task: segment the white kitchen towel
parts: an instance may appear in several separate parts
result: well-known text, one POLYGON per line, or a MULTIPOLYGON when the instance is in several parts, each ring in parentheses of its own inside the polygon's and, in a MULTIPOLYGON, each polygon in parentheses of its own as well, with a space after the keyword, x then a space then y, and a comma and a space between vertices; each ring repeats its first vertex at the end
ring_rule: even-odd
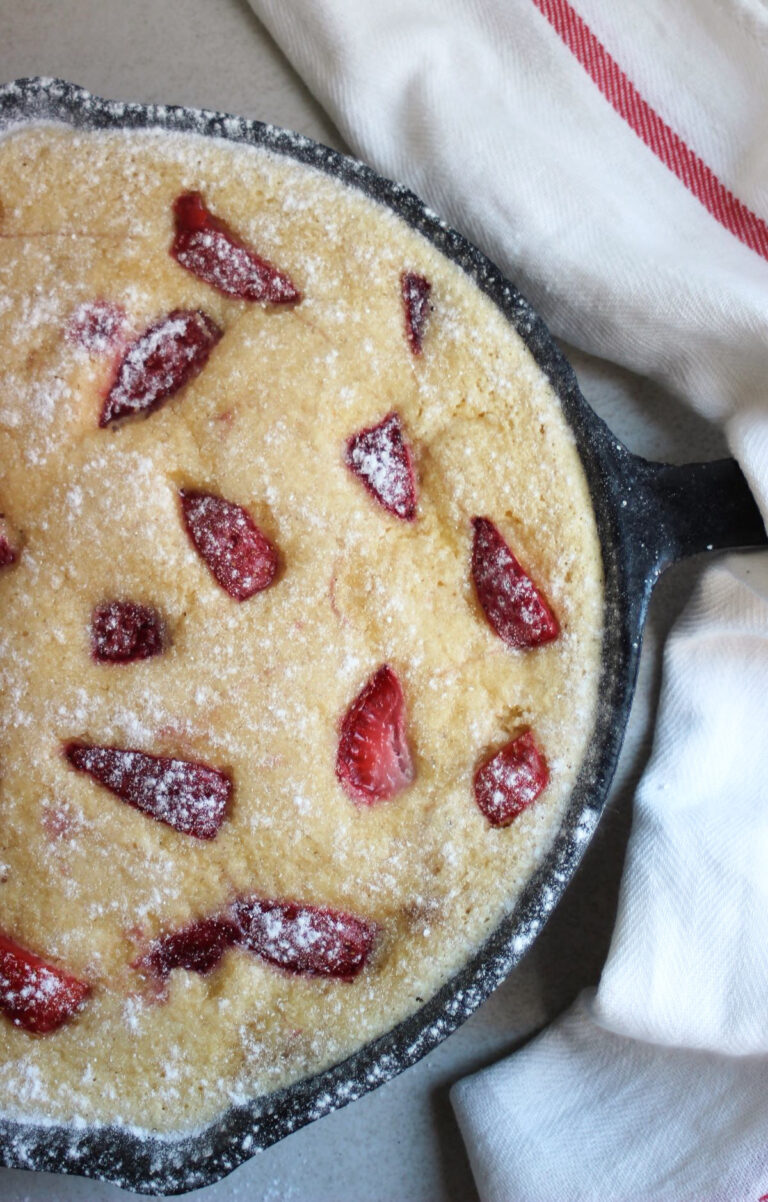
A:
POLYGON ((521 1052, 453 1088, 453 1099, 483 1202, 755 1202, 768 1193, 768 753, 765 731, 768 667, 768 556, 733 555, 705 573, 697 595, 677 625, 666 649, 663 688, 653 755, 638 790, 616 929, 596 998, 583 997, 570 1013, 521 1052))
MULTIPOLYGON (((768 7, 759 0, 426 0, 250 0, 253 6, 356 152, 383 173, 405 182, 486 251, 531 299, 555 332, 587 351, 656 379, 722 427, 768 515, 768 7)), ((456 1087, 454 1098, 483 1202, 754 1202, 768 1191, 768 762, 768 573, 764 557, 739 556, 707 569, 698 595, 669 641, 655 752, 638 793, 616 931, 598 993, 524 1051, 456 1087)))

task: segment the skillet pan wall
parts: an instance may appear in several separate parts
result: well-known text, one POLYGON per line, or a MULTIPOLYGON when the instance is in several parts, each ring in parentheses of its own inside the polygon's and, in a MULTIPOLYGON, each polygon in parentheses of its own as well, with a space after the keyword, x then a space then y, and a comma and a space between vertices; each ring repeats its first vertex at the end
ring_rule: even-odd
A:
POLYGON ((95 98, 79 87, 58 80, 26 79, 0 87, 0 131, 18 123, 47 120, 86 130, 149 129, 200 134, 263 147, 326 172, 389 207, 467 273, 509 319, 552 384, 572 428, 589 485, 602 547, 605 582, 605 617, 599 707, 591 742, 555 843, 515 907, 466 966, 419 1011, 339 1065, 278 1092, 231 1108, 203 1130, 172 1139, 106 1126, 79 1129, 55 1124, 0 1119, 0 1164, 10 1167, 84 1174, 147 1194, 176 1194, 214 1183, 259 1149, 381 1084, 419 1059, 464 1021, 505 977, 530 946, 572 878, 604 806, 624 734, 636 678, 643 626, 653 585, 668 564, 704 550, 768 545, 764 525, 740 469, 732 459, 680 467, 650 463, 631 454, 585 403, 572 370, 536 313, 484 255, 438 219, 409 191, 376 175, 370 168, 306 138, 245 119, 185 108, 116 103, 95 98))

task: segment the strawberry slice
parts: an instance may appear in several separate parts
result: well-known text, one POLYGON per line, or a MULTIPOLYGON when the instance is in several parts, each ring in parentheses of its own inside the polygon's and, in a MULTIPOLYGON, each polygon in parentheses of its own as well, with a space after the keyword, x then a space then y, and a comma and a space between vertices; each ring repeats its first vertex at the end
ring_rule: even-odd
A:
POLYGON ((238 941, 240 945, 274 965, 298 974, 331 977, 350 981, 362 971, 371 953, 378 929, 373 922, 342 911, 289 900, 274 900, 254 896, 239 899, 231 906, 231 913, 238 930, 238 941))
POLYGON ((405 704, 400 682, 391 668, 385 663, 372 676, 350 706, 342 722, 336 764, 336 775, 345 791, 354 801, 366 804, 392 798, 411 783, 414 777, 414 768, 405 733, 405 704))
POLYGON ((273 581, 278 567, 278 551, 256 525, 246 509, 221 497, 197 491, 181 490, 180 495, 183 518, 189 536, 198 553, 219 585, 234 599, 240 602, 267 588, 273 581))
POLYGON ((151 657, 162 653, 164 644, 164 624, 156 609, 127 600, 115 600, 96 607, 93 612, 91 622, 91 649, 93 658, 98 662, 126 663, 151 657))
POLYGON ((549 780, 548 767, 530 731, 525 731, 509 743, 477 770, 474 779, 474 790, 476 803, 491 825, 497 827, 506 826, 541 794, 549 780))
POLYGON ((170 252, 179 264, 204 282, 230 298, 274 304, 293 304, 301 301, 301 295, 289 276, 244 244, 223 222, 208 211, 199 192, 191 192, 179 196, 174 203, 175 235, 170 252))
POLYGON ((180 929, 164 933, 154 940, 145 954, 131 966, 140 971, 153 976, 160 981, 165 981, 173 970, 179 968, 205 975, 218 965, 224 953, 238 939, 238 929, 233 919, 228 916, 215 915, 194 922, 180 929))
POLYGON ((56 1030, 70 1019, 80 1010, 91 991, 90 986, 17 944, 0 932, 0 1010, 17 1026, 31 1033, 43 1034, 56 1030))
POLYGON ((387 510, 403 520, 410 521, 415 518, 417 499, 412 455, 404 434, 402 423, 398 413, 393 410, 379 424, 362 430, 348 439, 346 447, 346 463, 349 469, 360 478, 371 495, 387 510))
POLYGON ((104 300, 82 303, 72 314, 65 328, 65 336, 70 343, 78 345, 92 355, 102 354, 114 349, 120 341, 126 325, 126 314, 121 306, 104 300))
POLYGON ((201 763, 150 755, 137 750, 75 743, 64 746, 64 754, 74 768, 88 775, 122 800, 151 817, 195 838, 209 840, 215 838, 224 820, 226 808, 233 791, 232 780, 228 774, 201 763))
POLYGON ((401 291, 405 317, 406 336, 413 354, 419 356, 422 352, 423 337, 430 309, 429 298, 431 291, 431 283, 423 276, 410 272, 404 272, 401 276, 401 291))
POLYGON ((558 636, 560 629, 558 621, 543 594, 518 562, 496 527, 487 517, 473 517, 474 534, 471 565, 472 575, 478 599, 491 626, 503 641, 513 648, 529 648, 550 642, 558 636))
POLYGON ((104 403, 99 423, 101 428, 125 416, 149 413, 173 396, 202 370, 213 348, 222 336, 222 331, 208 315, 200 310, 175 310, 150 326, 128 346, 117 370, 117 375, 104 403))

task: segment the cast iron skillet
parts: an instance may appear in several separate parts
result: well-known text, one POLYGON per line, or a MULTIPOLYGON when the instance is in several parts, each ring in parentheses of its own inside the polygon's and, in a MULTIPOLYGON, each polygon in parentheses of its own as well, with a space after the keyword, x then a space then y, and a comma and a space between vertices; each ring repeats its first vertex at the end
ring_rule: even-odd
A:
POLYGON ((572 369, 531 307, 483 254, 443 223, 405 188, 380 177, 364 165, 305 138, 261 123, 208 111, 104 101, 69 83, 47 79, 23 79, 0 88, 0 130, 21 121, 54 120, 85 130, 150 129, 191 132, 267 148, 328 173, 387 206, 459 265, 507 316, 551 382, 573 431, 588 480, 602 546, 605 581, 605 625, 599 711, 590 745, 556 842, 515 907, 466 966, 415 1014, 332 1069, 273 1094, 231 1108, 200 1132, 164 1139, 114 1127, 82 1128, 0 1119, 0 1165, 83 1174, 148 1194, 178 1194, 216 1182, 261 1148, 354 1099, 413 1064, 462 1023, 508 974, 537 936, 574 873, 605 804, 628 717, 636 677, 643 627, 652 587, 664 569, 676 560, 707 550, 768 545, 763 521, 735 460, 678 466, 650 463, 631 454, 585 403, 572 369))

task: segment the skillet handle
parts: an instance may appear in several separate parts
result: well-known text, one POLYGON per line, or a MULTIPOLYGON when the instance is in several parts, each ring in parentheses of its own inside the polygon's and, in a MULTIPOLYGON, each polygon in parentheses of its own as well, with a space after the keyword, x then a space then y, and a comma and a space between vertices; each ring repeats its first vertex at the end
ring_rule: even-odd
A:
POLYGON ((768 546, 766 526, 745 478, 735 459, 727 459, 679 466, 636 460, 637 474, 636 480, 647 499, 646 516, 650 525, 643 531, 637 528, 640 515, 635 516, 636 535, 641 536, 649 551, 655 552, 655 567, 658 574, 673 562, 705 551, 768 546))

